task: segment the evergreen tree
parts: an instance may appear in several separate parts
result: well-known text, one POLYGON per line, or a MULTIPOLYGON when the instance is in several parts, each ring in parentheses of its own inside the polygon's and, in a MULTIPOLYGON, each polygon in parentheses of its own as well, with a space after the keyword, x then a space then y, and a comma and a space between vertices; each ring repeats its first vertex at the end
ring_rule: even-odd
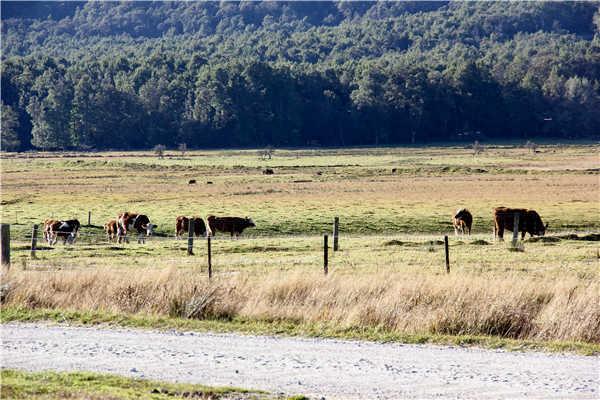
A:
POLYGON ((18 115, 10 106, 6 105, 2 102, 0 103, 1 111, 0 110, 1 120, 0 149, 4 151, 14 151, 19 150, 20 142, 17 131, 19 126, 18 115))

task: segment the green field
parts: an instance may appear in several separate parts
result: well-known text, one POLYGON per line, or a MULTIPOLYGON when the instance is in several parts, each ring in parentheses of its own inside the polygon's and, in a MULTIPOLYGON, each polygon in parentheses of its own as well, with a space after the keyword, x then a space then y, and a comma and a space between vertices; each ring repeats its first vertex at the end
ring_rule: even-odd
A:
MULTIPOLYGON (((161 400, 189 398, 211 400, 243 399, 248 400, 271 400, 284 398, 259 391, 253 391, 234 388, 213 388, 201 385, 185 384, 176 384, 139 379, 128 378, 105 374, 78 372, 49 372, 33 373, 21 371, 2 369, 0 373, 0 391, 3 399, 24 399, 31 400, 60 398, 105 400, 118 399, 146 399, 161 400)), ((287 399, 301 399, 304 397, 295 397, 287 399)))
POLYGON ((239 327, 239 320, 254 328, 272 325, 271 333, 315 334, 397 340, 449 342, 441 337, 473 338, 480 344, 509 340, 528 341, 549 349, 581 349, 585 353, 596 352, 600 342, 598 293, 599 169, 599 146, 591 144, 541 145, 537 153, 512 145, 488 146, 480 156, 463 147, 382 148, 315 150, 277 150, 271 160, 262 160, 256 151, 193 151, 183 155, 171 152, 162 160, 150 153, 60 153, 4 154, 2 160, 2 222, 11 224, 13 267, 2 276, 6 286, 3 320, 50 316, 52 310, 110 316, 109 320, 170 318, 199 319, 239 327), (194 256, 186 256, 186 241, 173 238, 176 215, 210 215, 251 216, 258 226, 234 241, 220 234, 212 241, 214 280, 207 282, 205 239, 195 240, 194 256), (526 239, 515 252, 507 242, 493 241, 491 208, 501 206, 535 208, 550 226, 545 238, 526 239), (101 226, 121 211, 145 212, 158 227, 157 234, 144 245, 108 243, 101 226), (31 226, 49 218, 78 218, 84 225, 75 246, 49 246, 40 240, 36 258, 30 256, 31 226), (322 234, 330 232, 334 216, 340 216, 340 252, 330 252, 330 277, 322 277, 322 234), (455 237, 450 223, 454 210, 469 207, 475 218, 472 237, 455 237), (451 275, 445 273, 443 235, 450 235, 451 275), (189 312, 203 295, 208 301, 199 312, 189 312), (275 175, 263 175, 263 168, 273 168, 275 175), (92 211, 92 226, 87 226, 88 211, 92 211))
POLYGON ((144 213, 159 225, 159 233, 174 234, 176 215, 226 215, 251 216, 258 226, 248 234, 260 235, 315 234, 329 230, 333 216, 339 216, 344 233, 439 233, 451 230, 450 217, 457 208, 468 207, 475 216, 474 231, 480 233, 491 232, 491 208, 502 205, 537 209, 553 231, 597 229, 600 225, 597 216, 600 210, 597 200, 599 146, 582 146, 546 146, 533 155, 529 150, 511 146, 490 147, 481 155, 473 157, 472 150, 458 147, 426 148, 380 148, 370 149, 277 151, 272 160, 262 160, 255 151, 219 151, 191 152, 183 156, 173 153, 160 160, 150 153, 114 153, 5 155, 2 161, 2 221, 12 223, 16 232, 29 231, 32 224, 53 216, 57 218, 76 218, 86 223, 88 211, 92 211, 92 224, 100 227, 109 219, 126 210, 144 213), (262 175, 262 169, 273 168, 275 175, 262 175), (198 185, 188 185, 188 179, 197 179, 198 185))

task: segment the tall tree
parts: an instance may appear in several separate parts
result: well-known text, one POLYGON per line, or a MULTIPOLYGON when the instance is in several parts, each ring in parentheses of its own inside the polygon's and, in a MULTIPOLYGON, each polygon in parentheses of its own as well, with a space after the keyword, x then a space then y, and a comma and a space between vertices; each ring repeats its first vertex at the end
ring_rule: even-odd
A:
POLYGON ((19 122, 17 113, 9 106, 1 102, 0 105, 1 109, 0 113, 1 117, 0 149, 4 151, 12 151, 19 150, 20 144, 18 133, 19 122))

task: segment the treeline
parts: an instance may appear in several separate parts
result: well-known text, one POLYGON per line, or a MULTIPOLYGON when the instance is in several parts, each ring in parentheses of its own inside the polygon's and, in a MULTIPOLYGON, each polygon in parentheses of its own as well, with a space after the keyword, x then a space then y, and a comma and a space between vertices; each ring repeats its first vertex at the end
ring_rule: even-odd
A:
POLYGON ((435 141, 538 137, 599 138, 600 132, 600 13, 595 3, 364 3, 360 2, 288 3, 194 3, 173 2, 97 3, 34 3, 23 9, 6 2, 2 3, 2 146, 3 150, 145 148, 161 143, 171 147, 184 142, 190 147, 311 146, 414 143, 435 141))

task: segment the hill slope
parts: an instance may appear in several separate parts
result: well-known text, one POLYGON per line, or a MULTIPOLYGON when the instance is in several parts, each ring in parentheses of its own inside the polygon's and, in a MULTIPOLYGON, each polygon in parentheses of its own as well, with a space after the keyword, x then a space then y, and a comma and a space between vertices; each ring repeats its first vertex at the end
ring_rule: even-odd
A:
POLYGON ((599 137, 600 118, 600 13, 598 3, 588 3, 318 2, 143 2, 121 3, 81 2, 2 2, 2 145, 3 149, 118 148, 142 148, 161 143, 172 147, 179 143, 202 147, 388 144, 463 139, 549 137, 599 137))

